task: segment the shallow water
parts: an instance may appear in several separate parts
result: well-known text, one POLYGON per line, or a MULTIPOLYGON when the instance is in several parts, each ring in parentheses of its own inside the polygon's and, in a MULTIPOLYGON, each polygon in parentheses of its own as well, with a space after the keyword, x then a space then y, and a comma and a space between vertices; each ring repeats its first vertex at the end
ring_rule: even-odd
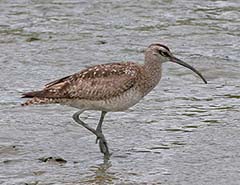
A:
MULTIPOLYGON (((153 184, 198 185, 202 184, 235 185, 240 184, 240 80, 239 76, 240 60, 240 11, 240 3, 236 1, 174 1, 170 0, 160 1, 96 1, 58 0, 50 2, 42 0, 22 1, 0 1, 0 77, 1 81, 0 92, 0 185, 27 184, 45 185, 54 184, 153 184), (160 84, 138 104, 125 112, 107 114, 104 126, 104 132, 113 155, 108 163, 103 163, 103 159, 95 142, 95 137, 87 131, 75 124, 71 116, 77 109, 55 105, 33 106, 24 108, 19 105, 24 100, 20 99, 21 93, 41 88, 46 82, 71 74, 91 65, 113 61, 143 61, 143 50, 151 43, 160 41, 168 45, 175 55, 194 66, 203 73, 209 83, 205 85, 199 78, 183 67, 168 63, 164 65, 164 73, 160 84)), ((94 125, 100 116, 98 112, 86 112, 85 117, 94 125)))

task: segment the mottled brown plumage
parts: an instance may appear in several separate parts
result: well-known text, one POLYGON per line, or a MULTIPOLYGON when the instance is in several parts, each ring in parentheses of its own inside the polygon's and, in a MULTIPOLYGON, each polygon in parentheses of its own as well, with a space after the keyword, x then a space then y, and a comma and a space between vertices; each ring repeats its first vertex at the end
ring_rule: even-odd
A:
POLYGON ((80 99, 89 100, 104 100, 113 98, 120 95, 134 86, 137 82, 139 80, 142 68, 138 65, 130 62, 124 63, 117 63, 103 64, 91 67, 69 76, 63 78, 46 84, 44 89, 40 91, 35 91, 23 94, 23 98, 33 98, 22 105, 38 104, 49 103, 59 103, 62 98, 65 102, 67 98, 68 99, 75 99, 82 100, 80 99))
MULTIPOLYGON (((161 76, 161 70, 162 63, 172 55, 168 47, 158 43, 156 44, 151 44, 145 52, 145 61, 144 65, 131 62, 113 63, 97 65, 92 67, 90 67, 72 75, 56 80, 45 85, 43 90, 24 93, 22 98, 33 98, 22 104, 24 106, 33 104, 56 103, 68 104, 71 105, 74 100, 95 101, 111 101, 122 95, 131 89, 133 89, 132 93, 139 93, 139 100, 154 88, 160 80, 161 76), (162 57, 162 61, 160 63, 158 56, 162 57), (67 103, 69 101, 72 103, 67 103)), ((87 109, 92 109, 92 107, 87 107, 87 109)), ((133 105, 138 102, 134 101, 133 105)), ((84 107, 86 107, 86 103, 84 103, 84 107)))
POLYGON ((83 70, 79 72, 69 76, 56 80, 45 85, 43 89, 39 91, 35 91, 23 94, 23 98, 32 98, 22 104, 24 106, 34 104, 38 104, 57 103, 71 106, 80 109, 78 112, 73 115, 73 119, 78 123, 96 135, 101 151, 104 155, 105 158, 109 158, 110 154, 108 148, 105 138, 102 132, 102 124, 105 114, 112 111, 123 111, 136 104, 158 84, 161 78, 162 70, 162 64, 167 61, 171 61, 187 67, 199 75, 206 84, 207 82, 203 77, 196 69, 173 56, 168 47, 158 43, 156 44, 151 44, 145 52, 145 60, 144 64, 139 64, 131 62, 115 63, 97 65, 83 70), (93 129, 79 118, 80 114, 86 110, 97 110, 102 111, 100 120, 96 129, 93 129))

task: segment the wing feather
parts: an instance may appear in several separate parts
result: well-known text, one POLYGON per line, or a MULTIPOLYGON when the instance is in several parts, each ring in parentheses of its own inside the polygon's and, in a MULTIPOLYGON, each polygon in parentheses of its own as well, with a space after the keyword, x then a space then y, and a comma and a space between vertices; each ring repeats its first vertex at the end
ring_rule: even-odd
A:
POLYGON ((54 85, 65 81, 69 79, 69 77, 73 76, 71 75, 64 77, 60 79, 55 80, 46 84, 45 85, 46 88, 48 88, 54 85))
POLYGON ((99 100, 104 100, 113 97, 117 96, 133 87, 137 82, 139 66, 133 63, 127 62, 129 63, 118 63, 104 64, 91 67, 69 76, 56 80, 45 85, 45 88, 41 91, 29 92, 32 93, 33 97, 50 98, 65 98, 76 99, 99 100))

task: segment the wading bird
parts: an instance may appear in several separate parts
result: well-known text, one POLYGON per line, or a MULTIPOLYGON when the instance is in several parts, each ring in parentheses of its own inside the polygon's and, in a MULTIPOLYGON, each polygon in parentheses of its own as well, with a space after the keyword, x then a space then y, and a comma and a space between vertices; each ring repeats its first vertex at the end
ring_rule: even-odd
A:
POLYGON ((33 104, 52 104, 54 103, 71 106, 79 109, 80 110, 73 115, 73 119, 79 124, 86 128, 96 136, 96 143, 99 142, 100 151, 103 153, 105 158, 109 160, 110 154, 106 140, 102 131, 102 123, 107 112, 123 111, 136 104, 158 84, 162 75, 162 64, 168 61, 179 64, 193 71, 206 83, 207 82, 200 72, 188 64, 175 57, 167 46, 159 43, 153 43, 145 50, 145 60, 144 64, 139 64, 131 62, 114 63, 102 64, 90 67, 72 75, 56 80, 45 85, 43 89, 39 91, 28 92, 23 94, 22 98, 31 98, 21 105, 25 106, 33 104), (96 129, 91 127, 80 119, 80 114, 87 110, 92 110, 101 111, 101 116, 96 129))

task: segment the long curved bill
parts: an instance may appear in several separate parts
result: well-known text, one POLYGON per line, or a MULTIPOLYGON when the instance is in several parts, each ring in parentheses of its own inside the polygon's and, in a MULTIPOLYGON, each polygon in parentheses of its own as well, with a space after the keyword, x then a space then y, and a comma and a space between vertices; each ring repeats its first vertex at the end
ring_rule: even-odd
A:
POLYGON ((193 67, 179 59, 173 56, 171 56, 170 61, 181 65, 191 70, 197 74, 204 82, 206 85, 207 83, 207 82, 200 72, 198 71, 193 67))

